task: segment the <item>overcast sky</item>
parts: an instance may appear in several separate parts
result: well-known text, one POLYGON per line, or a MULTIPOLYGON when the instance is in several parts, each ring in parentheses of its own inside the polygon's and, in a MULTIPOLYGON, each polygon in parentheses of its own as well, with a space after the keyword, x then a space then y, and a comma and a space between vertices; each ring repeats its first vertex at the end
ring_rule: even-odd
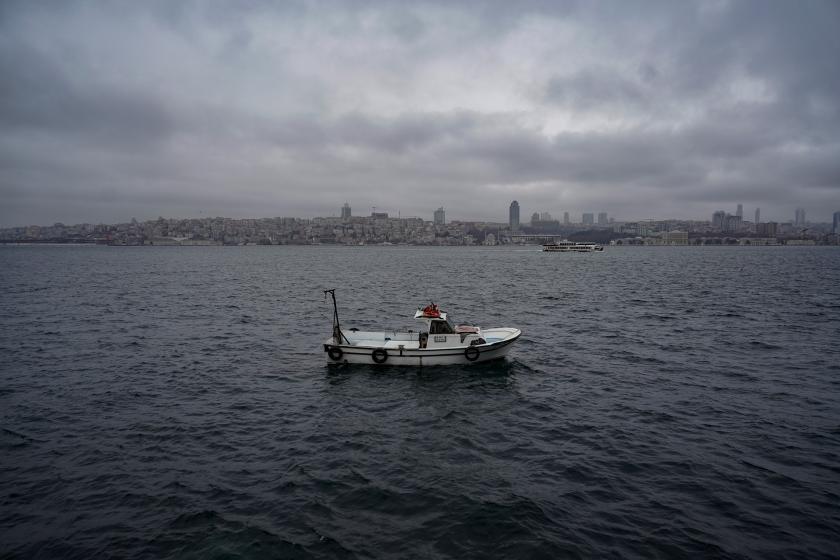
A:
POLYGON ((747 220, 760 205, 763 219, 792 219, 797 205, 806 208, 809 220, 826 221, 840 208, 840 2, 835 0, 603 2, 581 1, 509 2, 251 2, 191 1, 96 2, 0 1, 0 226, 203 216, 255 217, 336 215, 346 200, 358 216, 376 210, 430 219, 435 208, 445 206, 448 219, 506 220, 510 200, 519 200, 524 221, 535 211, 608 212, 617 219, 709 218, 716 208, 733 212, 740 201, 747 220))

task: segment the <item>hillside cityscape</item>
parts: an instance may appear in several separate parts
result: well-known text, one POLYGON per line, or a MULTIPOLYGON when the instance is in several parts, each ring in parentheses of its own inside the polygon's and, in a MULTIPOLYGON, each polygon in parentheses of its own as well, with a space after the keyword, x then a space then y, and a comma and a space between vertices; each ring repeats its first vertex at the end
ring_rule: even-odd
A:
POLYGON ((363 216, 354 215, 348 202, 343 205, 338 217, 236 219, 217 217, 174 219, 161 218, 140 222, 134 219, 127 223, 32 226, 0 228, 0 243, 46 244, 97 244, 121 246, 166 245, 302 245, 325 244, 358 245, 503 245, 519 243, 539 243, 550 238, 564 238, 617 245, 840 245, 840 211, 834 212, 832 223, 812 223, 807 220, 805 208, 796 208, 792 220, 784 222, 761 221, 761 211, 756 207, 753 220, 745 220, 742 203, 733 212, 715 211, 710 220, 665 220, 617 221, 605 212, 555 216, 547 212, 533 212, 528 218, 522 213, 518 201, 511 201, 508 222, 447 220, 445 208, 434 210, 432 220, 415 217, 394 217, 385 212, 376 212, 363 216))

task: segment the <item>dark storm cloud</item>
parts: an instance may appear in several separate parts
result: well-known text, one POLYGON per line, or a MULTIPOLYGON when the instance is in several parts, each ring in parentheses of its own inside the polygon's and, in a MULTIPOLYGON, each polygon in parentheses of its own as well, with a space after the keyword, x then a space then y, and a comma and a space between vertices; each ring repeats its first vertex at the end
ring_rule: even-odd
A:
POLYGON ((573 211, 607 210, 621 218, 706 216, 714 209, 739 202, 762 207, 766 217, 787 218, 795 206, 810 205, 809 216, 824 219, 840 205, 840 74, 839 4, 832 2, 490 2, 425 2, 408 5, 374 1, 340 2, 185 2, 135 3, 60 2, 54 3, 4 2, 0 8, 0 225, 58 221, 92 221, 206 213, 246 216, 331 214, 346 200, 356 207, 376 206, 424 216, 444 204, 450 217, 504 219, 508 202, 516 197, 526 210, 573 211))

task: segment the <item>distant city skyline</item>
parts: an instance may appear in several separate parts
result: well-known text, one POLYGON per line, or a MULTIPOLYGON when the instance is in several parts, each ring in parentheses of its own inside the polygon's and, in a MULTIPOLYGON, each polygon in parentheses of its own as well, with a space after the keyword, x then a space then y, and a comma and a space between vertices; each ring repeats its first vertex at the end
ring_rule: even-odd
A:
POLYGON ((443 206, 435 211, 434 221, 413 217, 394 217, 385 212, 372 211, 369 216, 353 216, 347 203, 342 208, 342 217, 321 217, 310 219, 287 217, 236 219, 225 217, 211 217, 194 219, 170 218, 109 224, 60 224, 11 228, 0 228, 0 244, 88 244, 128 246, 286 245, 339 244, 343 245, 392 244, 426 245, 489 245, 537 242, 556 236, 579 236, 630 245, 788 245, 796 246, 840 245, 840 234, 836 236, 840 212, 834 213, 833 224, 802 224, 767 222, 753 224, 742 220, 741 215, 715 211, 712 221, 670 220, 627 222, 608 221, 604 213, 599 213, 597 225, 591 212, 582 214, 583 223, 568 224, 565 214, 563 226, 549 212, 533 213, 527 225, 517 224, 518 203, 514 200, 510 206, 510 223, 447 221, 443 206))
POLYGON ((541 211, 557 216, 606 212, 617 221, 662 218, 707 220, 717 209, 735 215, 740 202, 747 218, 757 206, 765 220, 788 221, 803 207, 809 221, 830 222, 840 203, 840 74, 837 37, 840 3, 820 0, 806 3, 758 0, 648 3, 531 2, 491 4, 422 0, 406 5, 377 0, 355 3, 110 2, 69 0, 61 2, 5 2, 0 10, 0 71, 4 79, 0 107, 0 227, 56 223, 109 223, 162 216, 311 217, 336 214, 345 200, 362 216, 374 206, 393 215, 431 216, 435 208, 446 207, 448 219, 507 221, 510 201, 519 200, 522 218, 541 211))
MULTIPOLYGON (((566 210, 557 211, 556 215, 549 211, 541 209, 529 210, 514 200, 508 207, 508 218, 504 219, 499 216, 471 218, 466 218, 456 215, 447 218, 443 205, 417 214, 404 212, 399 209, 394 210, 381 206, 371 206, 368 212, 359 214, 365 216, 375 214, 392 217, 419 218, 436 223, 445 223, 445 221, 469 221, 503 223, 512 224, 514 215, 516 216, 517 224, 521 223, 520 212, 525 211, 527 216, 529 211, 542 221, 555 220, 567 224, 580 224, 605 225, 611 222, 633 222, 649 220, 679 220, 706 221, 723 227, 726 216, 733 216, 743 220, 743 204, 736 204, 731 212, 724 210, 717 210, 710 216, 648 216, 637 218, 626 218, 604 211, 586 211, 578 212, 566 210), (562 220, 556 216, 562 215, 562 220)), ((325 217, 339 217, 346 219, 352 216, 352 206, 348 201, 334 211, 308 216, 296 216, 286 213, 272 213, 243 216, 228 213, 206 214, 202 212, 198 214, 177 216, 163 216, 169 219, 173 218, 188 219, 221 216, 234 219, 260 219, 280 217, 292 217, 306 219, 325 217)), ((790 223, 797 225, 808 223, 833 223, 839 210, 827 212, 827 219, 823 220, 813 219, 804 207, 793 208, 790 216, 764 217, 761 208, 757 206, 754 210, 754 224, 763 216, 763 222, 790 223)), ((76 221, 58 220, 53 222, 0 224, 0 228, 35 226, 47 226, 59 223, 66 225, 108 223, 125 223, 135 219, 142 222, 157 219, 163 215, 159 214, 155 216, 143 217, 134 215, 108 222, 87 220, 76 221)))

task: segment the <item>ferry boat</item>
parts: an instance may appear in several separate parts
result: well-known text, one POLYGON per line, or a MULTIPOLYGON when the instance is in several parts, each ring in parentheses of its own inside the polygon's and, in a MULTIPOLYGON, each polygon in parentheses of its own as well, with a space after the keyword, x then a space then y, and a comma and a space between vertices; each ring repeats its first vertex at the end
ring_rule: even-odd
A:
POLYGON ((602 251, 604 250, 603 246, 595 243, 581 243, 565 240, 561 241, 557 241, 543 245, 543 252, 591 252, 602 251))
POLYGON ((405 332, 393 331, 364 331, 354 328, 343 330, 339 322, 334 290, 325 290, 325 294, 331 294, 334 309, 333 322, 333 335, 322 345, 329 364, 362 364, 416 366, 470 364, 485 362, 505 357, 521 334, 520 329, 505 327, 484 329, 480 327, 464 325, 457 326, 452 323, 445 312, 433 303, 415 312, 414 319, 419 321, 418 329, 405 332))

